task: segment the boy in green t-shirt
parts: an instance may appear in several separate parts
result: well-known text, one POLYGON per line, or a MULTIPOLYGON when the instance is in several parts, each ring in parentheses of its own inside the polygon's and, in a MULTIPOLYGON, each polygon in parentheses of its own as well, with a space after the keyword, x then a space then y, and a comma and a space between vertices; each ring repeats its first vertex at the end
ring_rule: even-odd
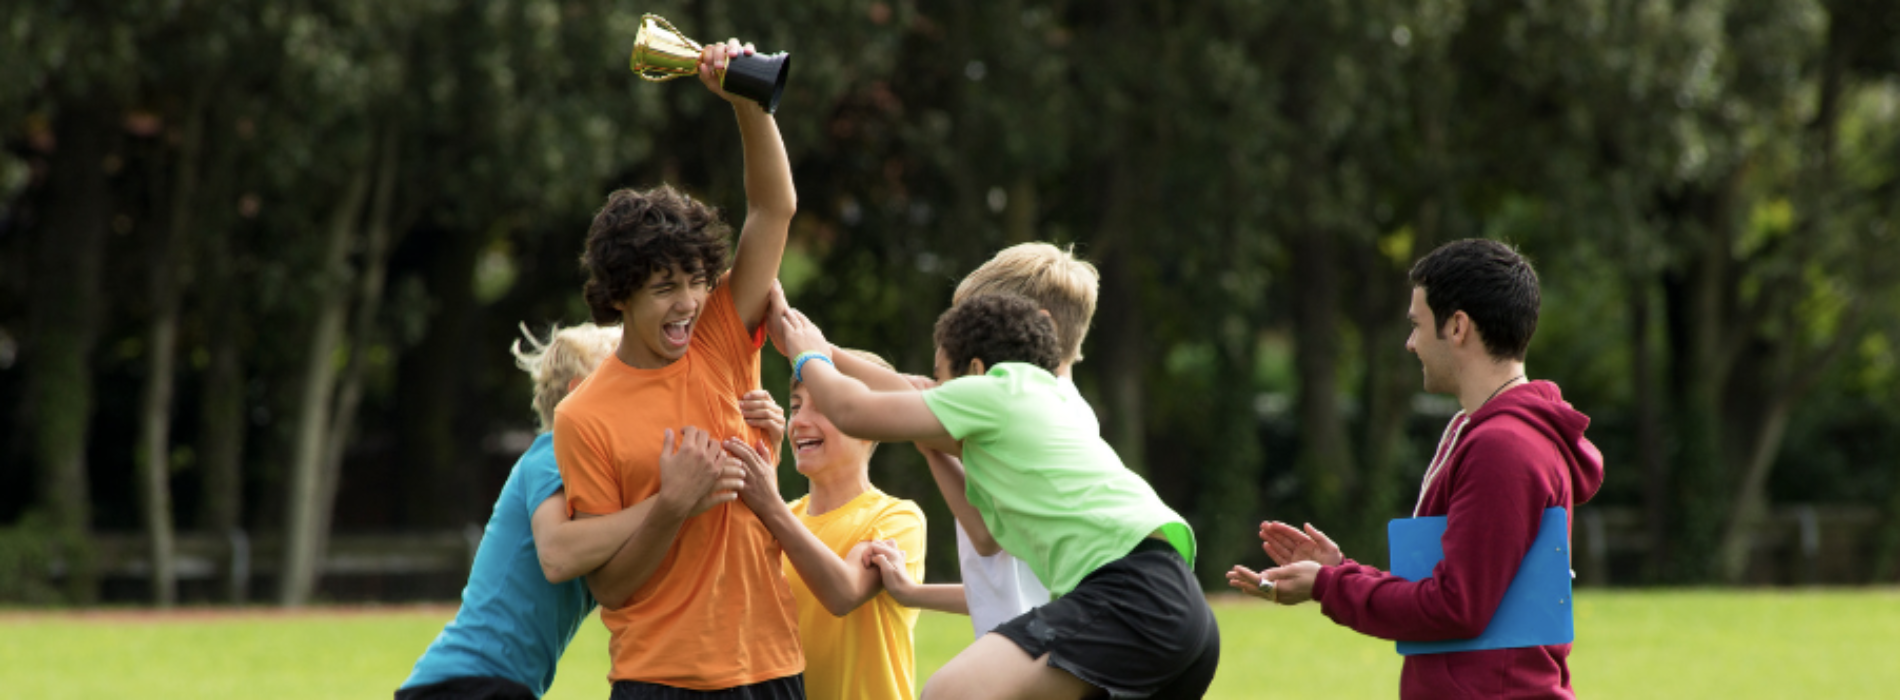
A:
POLYGON ((1219 659, 1218 628, 1190 568, 1195 546, 1192 530, 1140 477, 1126 469, 1092 424, 1064 404, 1077 399, 1060 389, 1052 372, 1061 356, 1052 321, 1031 302, 1008 294, 969 298, 940 316, 935 330, 937 386, 923 391, 871 390, 860 378, 889 389, 892 376, 867 376, 863 365, 849 363, 856 379, 838 371, 823 333, 796 309, 776 308, 768 313, 768 331, 793 361, 794 377, 806 386, 810 401, 845 435, 886 442, 911 442, 962 458, 968 475, 967 497, 999 545, 1025 562, 1059 599, 1003 624, 957 656, 932 677, 924 692, 926 698, 1080 698, 1106 691, 1114 697, 1199 697, 1210 683, 1219 659))

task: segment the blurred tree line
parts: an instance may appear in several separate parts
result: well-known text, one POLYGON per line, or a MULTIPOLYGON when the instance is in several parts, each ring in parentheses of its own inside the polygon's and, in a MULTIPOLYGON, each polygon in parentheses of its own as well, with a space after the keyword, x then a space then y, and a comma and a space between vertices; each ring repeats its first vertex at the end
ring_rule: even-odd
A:
MULTIPOLYGON (((1077 377, 1117 451, 1197 527, 1208 582, 1233 562, 1260 559, 1253 534, 1261 518, 1313 521, 1361 557, 1383 551, 1383 521, 1404 513, 1450 405, 1418 394, 1417 361, 1403 351, 1409 262, 1443 241, 1482 235, 1516 242, 1542 269, 1546 305, 1529 366, 1588 414, 1611 467, 1601 502, 1640 508, 1652 542, 1641 582, 1742 581, 1758 524, 1777 502, 1861 503, 1882 509, 1873 576, 1892 581, 1900 558, 1900 4, 1880 0, 1589 0, 1512 3, 1410 0, 1132 2, 835 0, 759 4, 726 2, 29 0, 0 11, 0 570, 0 599, 87 602, 100 595, 91 533, 138 530, 155 553, 171 552, 179 531, 277 533, 284 542, 273 594, 286 605, 312 599, 330 532, 444 529, 482 521, 531 424, 528 383, 503 351, 517 330, 586 320, 577 261, 590 214, 611 188, 671 182, 742 215, 739 142, 727 108, 693 84, 643 85, 625 67, 640 12, 660 12, 700 41, 735 36, 796 56, 780 118, 802 197, 782 280, 835 341, 879 352, 911 372, 928 370, 931 326, 960 276, 1006 245, 1031 239, 1070 244, 1102 269, 1102 299, 1077 377)), ((915 451, 885 448, 872 479, 950 522, 915 451)), ((178 598, 169 556, 153 557, 151 596, 162 605, 178 598)), ((948 528, 933 529, 931 567, 955 570, 948 528)), ((787 372, 768 360, 764 383, 782 398, 787 372)), ((782 490, 800 494, 803 480, 785 468, 782 490)))

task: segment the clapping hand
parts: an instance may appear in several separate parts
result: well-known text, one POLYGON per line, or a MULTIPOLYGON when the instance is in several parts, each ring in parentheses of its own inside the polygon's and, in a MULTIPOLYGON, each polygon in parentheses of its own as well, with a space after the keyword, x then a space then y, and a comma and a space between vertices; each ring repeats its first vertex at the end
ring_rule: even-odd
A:
POLYGON ((1244 566, 1235 566, 1227 574, 1228 585, 1249 595, 1285 605, 1294 605, 1311 599, 1312 586, 1321 567, 1338 565, 1345 559, 1340 548, 1323 533, 1309 523, 1302 530, 1278 521, 1262 522, 1259 533, 1263 550, 1279 567, 1261 572, 1256 572, 1244 566))
POLYGON ((1278 565, 1285 566, 1301 561, 1312 561, 1324 566, 1334 566, 1344 561, 1344 556, 1339 547, 1323 533, 1309 523, 1304 525, 1304 532, 1278 520, 1261 523, 1259 535, 1262 541, 1262 548, 1278 565))

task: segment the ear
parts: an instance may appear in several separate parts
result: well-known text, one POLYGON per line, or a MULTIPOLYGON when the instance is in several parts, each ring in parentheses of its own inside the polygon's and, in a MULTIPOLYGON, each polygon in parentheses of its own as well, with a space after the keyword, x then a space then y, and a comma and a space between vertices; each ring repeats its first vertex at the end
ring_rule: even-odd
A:
POLYGON ((567 384, 567 392, 571 394, 574 390, 587 376, 584 375, 573 377, 567 384))
POLYGON ((972 358, 969 363, 964 376, 981 376, 987 373, 987 369, 984 362, 978 358, 972 358))
POLYGON ((1454 312, 1447 322, 1447 338, 1453 345, 1461 345, 1472 337, 1474 327, 1470 318, 1463 310, 1454 312))

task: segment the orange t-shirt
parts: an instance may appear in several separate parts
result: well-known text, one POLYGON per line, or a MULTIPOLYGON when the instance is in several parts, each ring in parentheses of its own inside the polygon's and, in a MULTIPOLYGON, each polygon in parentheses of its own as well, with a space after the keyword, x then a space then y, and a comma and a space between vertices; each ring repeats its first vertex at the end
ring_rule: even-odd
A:
MULTIPOLYGON (((799 674, 806 665, 796 630, 795 603, 780 565, 780 546, 753 512, 737 500, 687 519, 655 573, 626 601, 601 601, 601 618, 611 634, 612 681, 631 680, 697 690, 718 690, 799 674)), ((742 393, 759 387, 759 351, 764 335, 749 335, 738 317, 728 285, 723 281, 705 303, 684 356, 665 368, 641 371, 611 356, 556 409, 554 446, 571 513, 610 514, 655 495, 659 487, 659 462, 664 430, 695 426, 720 439, 737 435, 752 444, 760 438, 743 420, 738 402, 742 393)))

